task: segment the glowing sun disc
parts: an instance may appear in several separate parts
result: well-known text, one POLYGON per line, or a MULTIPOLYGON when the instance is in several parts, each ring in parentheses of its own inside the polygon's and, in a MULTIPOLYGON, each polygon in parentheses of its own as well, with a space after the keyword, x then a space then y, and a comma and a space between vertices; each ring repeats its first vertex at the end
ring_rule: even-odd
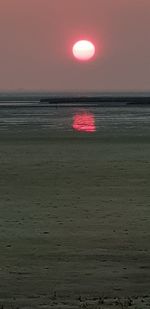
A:
POLYGON ((93 43, 89 41, 85 40, 81 40, 81 41, 76 42, 73 47, 72 51, 75 58, 81 61, 87 61, 93 58, 95 54, 95 47, 93 43))

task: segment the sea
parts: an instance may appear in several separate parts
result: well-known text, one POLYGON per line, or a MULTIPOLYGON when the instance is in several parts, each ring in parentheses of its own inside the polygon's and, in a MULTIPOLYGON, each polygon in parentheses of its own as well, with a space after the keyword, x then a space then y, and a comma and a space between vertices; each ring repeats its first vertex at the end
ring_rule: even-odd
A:
POLYGON ((15 92, 11 93, 0 93, 0 132, 15 131, 19 132, 29 130, 40 132, 59 132, 65 134, 69 133, 84 134, 92 136, 93 135, 105 136, 121 134, 122 137, 127 136, 134 135, 142 137, 150 135, 150 104, 144 105, 133 105, 125 106, 122 104, 99 104, 96 107, 92 102, 86 106, 78 106, 78 102, 75 104, 53 105, 46 103, 40 103, 40 99, 48 97, 51 98, 56 97, 83 96, 105 96, 109 95, 111 97, 118 95, 127 96, 150 96, 150 93, 83 93, 85 94, 77 93, 46 93, 40 92, 36 93, 26 92, 15 92))

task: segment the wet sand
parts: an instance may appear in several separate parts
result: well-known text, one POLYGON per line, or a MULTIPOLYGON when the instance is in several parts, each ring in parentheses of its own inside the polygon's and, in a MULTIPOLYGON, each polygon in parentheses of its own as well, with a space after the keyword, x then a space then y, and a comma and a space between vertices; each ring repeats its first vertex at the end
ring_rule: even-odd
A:
POLYGON ((111 138, 102 138, 97 135, 80 135, 73 133, 56 136, 30 132, 15 134, 8 132, 0 136, 0 234, 0 303, 9 308, 11 304, 23 308, 110 308, 110 304, 115 308, 125 308, 131 305, 128 297, 132 298, 132 308, 147 308, 150 303, 149 293, 150 273, 150 148, 149 138, 123 138, 118 136, 111 138))

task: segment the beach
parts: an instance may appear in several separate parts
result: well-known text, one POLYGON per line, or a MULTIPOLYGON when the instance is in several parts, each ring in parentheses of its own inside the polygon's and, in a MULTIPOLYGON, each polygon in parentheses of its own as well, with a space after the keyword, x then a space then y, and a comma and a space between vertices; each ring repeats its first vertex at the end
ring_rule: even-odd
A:
POLYGON ((150 180, 150 145, 149 140, 150 132, 143 126, 142 136, 138 131, 141 124, 137 123, 137 128, 129 128, 130 132, 121 130, 116 134, 115 129, 100 133, 96 132, 92 134, 71 131, 67 132, 60 129, 34 129, 29 126, 12 126, 0 131, 0 205, 1 209, 0 224, 0 304, 7 308, 11 306, 22 308, 108 308, 126 308, 132 304, 132 308, 147 308, 150 303, 149 291, 150 273, 150 226, 149 222, 150 212, 150 194, 149 190, 150 180))

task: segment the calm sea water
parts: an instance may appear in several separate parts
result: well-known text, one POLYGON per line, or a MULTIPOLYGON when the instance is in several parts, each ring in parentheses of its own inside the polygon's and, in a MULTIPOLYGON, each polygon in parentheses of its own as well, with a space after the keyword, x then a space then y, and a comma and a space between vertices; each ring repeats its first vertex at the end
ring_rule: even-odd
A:
MULTIPOLYGON (((2 107, 0 104, 0 131, 6 131, 15 129, 20 131, 30 129, 34 131, 39 130, 44 132, 45 131, 74 132, 72 131, 76 130, 73 127, 75 117, 80 117, 78 125, 82 125, 81 131, 89 127, 90 123, 85 123, 84 115, 89 115, 93 117, 94 121, 95 129, 93 133, 89 131, 89 134, 94 134, 95 132, 98 134, 109 134, 110 132, 115 134, 119 133, 127 135, 134 134, 141 136, 147 135, 146 136, 150 135, 150 107, 91 107, 86 108, 74 107, 59 107, 61 108, 42 106, 44 107, 30 107, 27 105, 23 107, 18 106, 14 104, 14 106, 10 106, 2 107)), ((80 127, 79 132, 80 134, 80 127)), ((88 129, 87 132, 88 135, 88 129)))
MULTIPOLYGON (((87 134, 114 135, 120 134, 130 136, 130 135, 143 136, 150 136, 150 106, 122 106, 114 107, 110 106, 104 107, 94 107, 92 106, 83 108, 77 107, 52 107, 44 105, 39 105, 40 98, 45 97, 67 95, 64 93, 57 94, 55 93, 20 93, 0 93, 0 133, 14 130, 19 132, 28 130, 44 132, 63 132, 61 133, 73 132, 77 129, 78 134, 84 130, 87 134)), ((127 96, 150 96, 150 93, 121 93, 122 96, 126 95, 127 96)), ((94 96, 105 95, 121 95, 118 93, 93 93, 94 96)), ((92 94, 84 93, 87 96, 92 94)))

